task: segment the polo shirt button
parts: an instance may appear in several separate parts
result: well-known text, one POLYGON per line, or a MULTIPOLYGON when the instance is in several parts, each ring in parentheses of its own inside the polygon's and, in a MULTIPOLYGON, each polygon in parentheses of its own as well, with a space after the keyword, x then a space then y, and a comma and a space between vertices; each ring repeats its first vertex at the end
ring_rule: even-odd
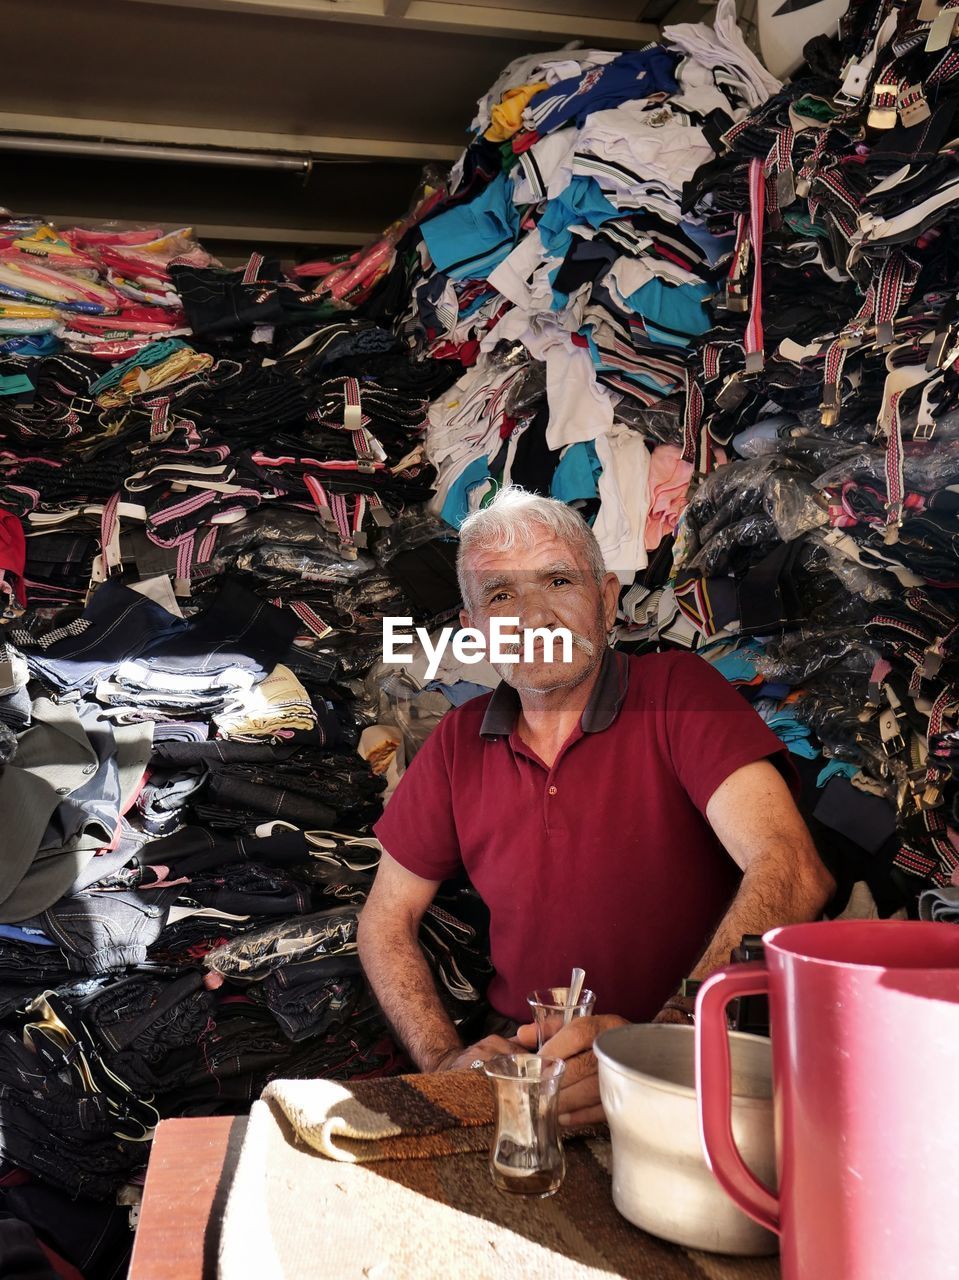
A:
POLYGON ((57 789, 57 794, 63 796, 69 795, 71 792, 71 787, 61 787, 57 789))
POLYGON ((548 789, 548 794, 551 796, 555 796, 557 793, 557 788, 555 785, 551 785, 548 789))

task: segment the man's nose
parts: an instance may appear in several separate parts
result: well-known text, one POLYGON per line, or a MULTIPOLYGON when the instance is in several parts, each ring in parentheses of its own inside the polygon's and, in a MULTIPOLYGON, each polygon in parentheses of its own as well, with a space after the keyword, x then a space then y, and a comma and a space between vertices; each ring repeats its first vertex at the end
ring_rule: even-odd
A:
POLYGON ((533 591, 520 597, 518 613, 521 628, 549 627, 555 626, 557 621, 555 614, 544 592, 540 591, 533 591))

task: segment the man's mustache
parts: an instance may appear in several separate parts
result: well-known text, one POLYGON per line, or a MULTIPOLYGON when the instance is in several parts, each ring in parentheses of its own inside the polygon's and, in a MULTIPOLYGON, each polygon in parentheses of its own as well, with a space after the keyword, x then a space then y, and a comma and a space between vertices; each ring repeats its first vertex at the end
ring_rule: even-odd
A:
MULTIPOLYGON (((594 655, 596 648, 595 644, 587 634, 581 633, 568 629, 574 646, 590 656, 594 655)), ((519 653, 525 652, 526 637, 534 634, 536 628, 523 628, 516 634, 520 637, 519 653)), ((544 643, 540 639, 540 644, 544 643)))

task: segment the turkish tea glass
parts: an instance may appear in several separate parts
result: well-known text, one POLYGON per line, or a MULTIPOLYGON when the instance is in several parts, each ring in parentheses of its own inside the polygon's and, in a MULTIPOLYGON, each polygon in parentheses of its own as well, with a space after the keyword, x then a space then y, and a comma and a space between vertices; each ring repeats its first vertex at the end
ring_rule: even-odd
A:
POLYGON ((532 1054, 519 1053, 497 1056, 483 1065, 494 1090, 496 1112, 495 1131, 490 1153, 490 1170, 493 1184, 502 1192, 544 1198, 559 1190, 565 1174, 565 1161, 559 1123, 558 1094, 566 1063, 532 1054))

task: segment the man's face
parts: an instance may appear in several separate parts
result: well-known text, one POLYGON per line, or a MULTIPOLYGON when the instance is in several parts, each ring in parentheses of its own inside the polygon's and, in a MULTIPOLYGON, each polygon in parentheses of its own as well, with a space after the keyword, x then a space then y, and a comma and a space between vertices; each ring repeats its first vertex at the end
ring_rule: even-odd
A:
POLYGON ((499 675, 520 692, 542 693, 579 684, 595 670, 602 658, 607 634, 615 618, 618 582, 614 574, 606 575, 602 588, 596 581, 581 550, 566 543, 546 529, 536 529, 532 545, 509 551, 476 551, 468 558, 465 570, 467 597, 471 607, 460 612, 461 625, 479 628, 488 638, 492 618, 519 618, 519 629, 566 627, 573 635, 572 662, 562 663, 562 645, 554 646, 552 663, 544 661, 545 645, 537 638, 531 662, 525 662, 520 648, 520 662, 496 666, 499 675))

